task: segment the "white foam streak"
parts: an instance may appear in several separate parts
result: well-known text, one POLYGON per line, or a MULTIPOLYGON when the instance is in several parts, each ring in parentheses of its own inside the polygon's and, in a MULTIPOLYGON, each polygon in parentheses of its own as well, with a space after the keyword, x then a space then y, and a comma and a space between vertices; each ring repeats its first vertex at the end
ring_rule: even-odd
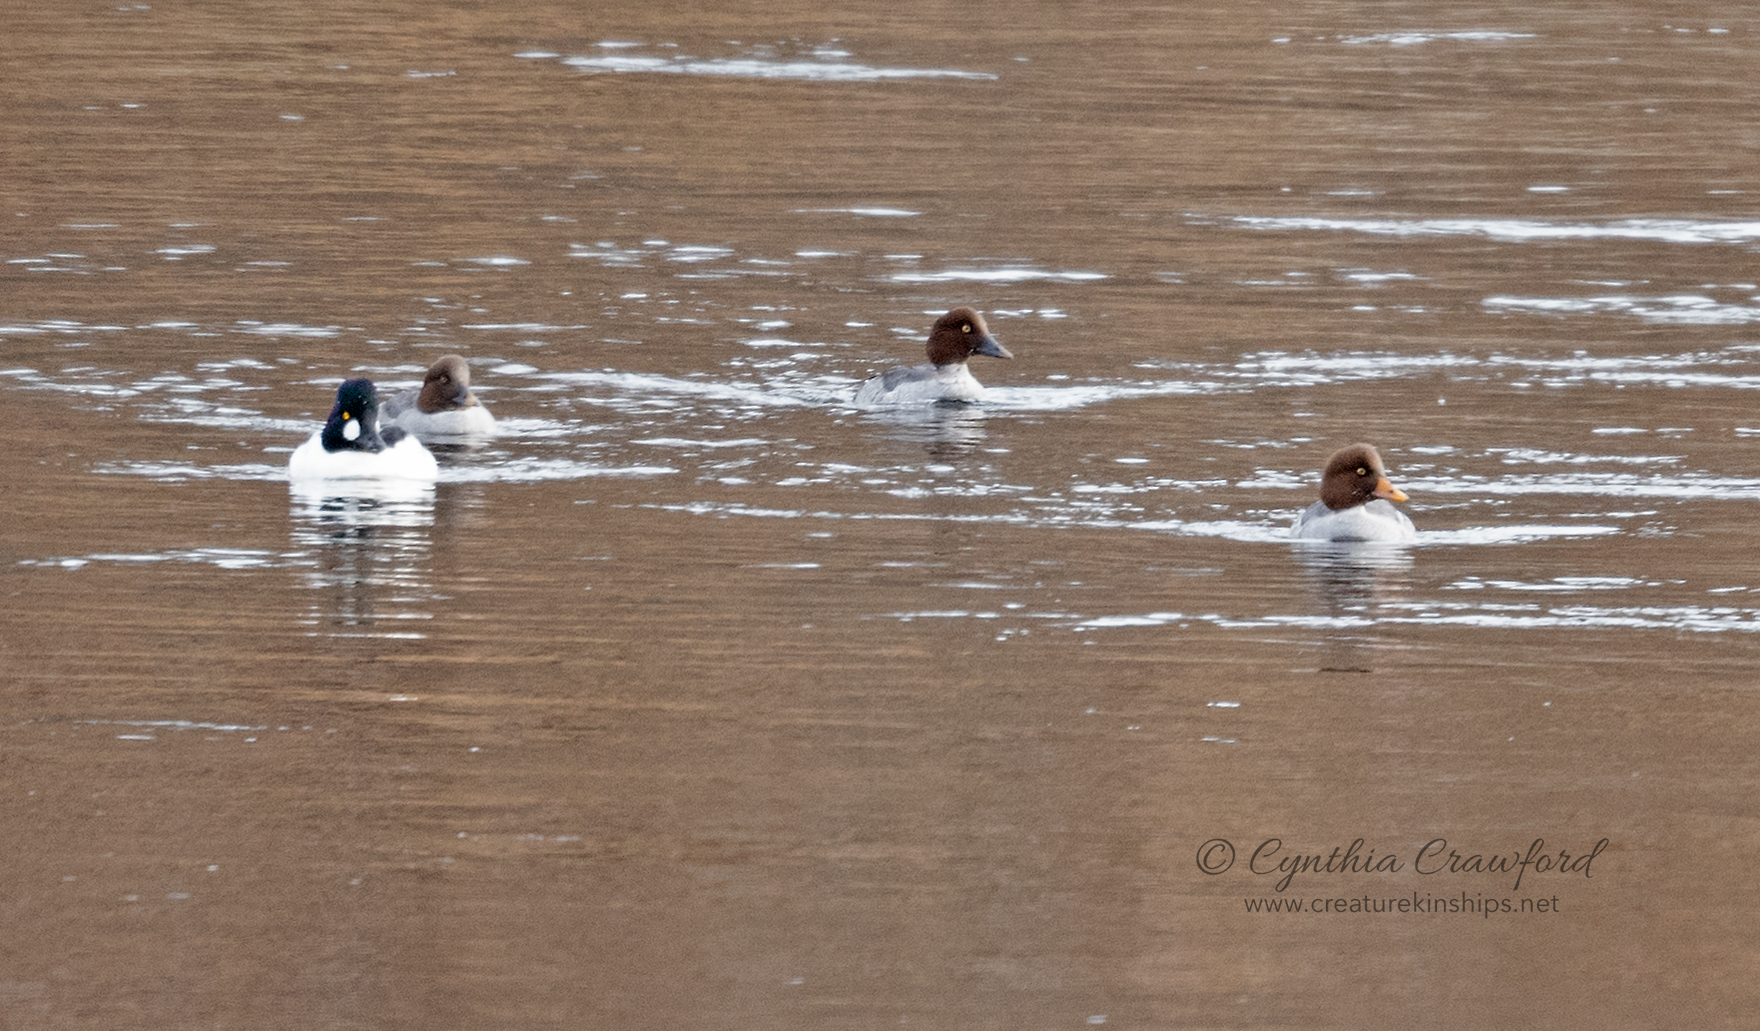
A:
POLYGON ((1609 295, 1581 298, 1551 297, 1522 297, 1498 295, 1485 298, 1482 303, 1490 312, 1529 312, 1550 315, 1627 315, 1662 324, 1705 325, 1738 325, 1760 322, 1760 305, 1723 303, 1702 295, 1678 295, 1649 298, 1620 295, 1609 295))
POLYGON ((1001 268, 997 269, 952 269, 929 273, 906 272, 894 274, 886 278, 894 282, 924 284, 969 281, 999 284, 1009 284, 1039 280, 1044 281, 1079 283, 1108 279, 1106 274, 1089 271, 1054 271, 1025 268, 1001 268))
POLYGON ((564 58, 561 63, 587 73, 632 74, 655 74, 824 82, 870 82, 923 79, 996 80, 996 74, 953 69, 877 67, 839 60, 776 60, 753 57, 717 58, 609 54, 596 56, 575 56, 564 58))
POLYGON ((1400 237, 1447 236, 1478 236, 1506 242, 1621 239, 1682 244, 1747 244, 1760 240, 1760 221, 1713 221, 1678 219, 1625 219, 1599 223, 1570 223, 1504 218, 1412 219, 1365 219, 1310 217, 1234 216, 1231 222, 1248 228, 1271 231, 1326 231, 1400 237))
POLYGON ((1711 500, 1760 500, 1760 479, 1744 477, 1723 477, 1704 475, 1672 476, 1640 476, 1628 473, 1568 472, 1564 473, 1488 478, 1462 475, 1443 479, 1414 478, 1404 481, 1403 486, 1416 497, 1425 494, 1514 497, 1538 495, 1711 500))
POLYGON ((299 556, 294 553, 281 553, 252 549, 211 547, 148 553, 99 553, 76 557, 60 557, 22 560, 17 564, 28 567, 47 567, 75 569, 94 563, 129 564, 176 563, 183 564, 205 564, 231 570, 271 568, 295 564, 291 561, 299 556))
POLYGON ((1474 43, 1485 42, 1507 42, 1536 38, 1537 34, 1533 33, 1492 30, 1472 30, 1438 31, 1408 30, 1403 31, 1339 37, 1339 42, 1345 45, 1372 45, 1381 44, 1397 47, 1416 46, 1444 40, 1449 41, 1474 43))
POLYGON ((775 392, 758 385, 734 383, 715 380, 691 380, 652 374, 601 371, 576 373, 551 373, 535 377, 562 385, 606 388, 628 399, 639 399, 643 397, 700 397, 735 401, 762 406, 802 406, 810 403, 796 396, 775 392))
POLYGON ((666 465, 624 465, 602 464, 562 459, 539 459, 522 457, 503 460, 492 466, 462 465, 441 467, 439 483, 528 483, 575 480, 610 477, 619 478, 643 478, 677 474, 680 470, 666 465))
POLYGON ((1727 632, 1760 632, 1760 612, 1749 609, 1695 606, 1664 606, 1602 607, 1577 604, 1530 614, 1488 611, 1431 612, 1419 615, 1343 615, 1273 614, 1255 617, 1229 617, 1213 613, 1195 614, 1160 612, 1092 617, 1070 625, 1073 632, 1164 626, 1188 623, 1203 623, 1226 629, 1297 628, 1315 630, 1365 629, 1380 626, 1465 626, 1484 629, 1533 630, 1572 628, 1660 630, 1706 633, 1727 632))

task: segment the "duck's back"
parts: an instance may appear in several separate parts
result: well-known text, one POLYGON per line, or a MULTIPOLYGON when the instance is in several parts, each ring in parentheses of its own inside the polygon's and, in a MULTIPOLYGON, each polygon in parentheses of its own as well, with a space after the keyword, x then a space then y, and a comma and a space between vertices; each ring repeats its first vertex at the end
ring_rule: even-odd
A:
POLYGON ((410 388, 381 403, 380 416, 382 425, 394 425, 419 436, 486 436, 496 433, 495 420, 487 408, 479 403, 435 412, 425 412, 419 406, 420 388, 410 388))
POLYGON ((946 400, 969 401, 980 400, 984 395, 984 388, 971 374, 964 362, 943 366, 927 363, 889 369, 863 382, 855 398, 856 404, 908 403, 946 400))

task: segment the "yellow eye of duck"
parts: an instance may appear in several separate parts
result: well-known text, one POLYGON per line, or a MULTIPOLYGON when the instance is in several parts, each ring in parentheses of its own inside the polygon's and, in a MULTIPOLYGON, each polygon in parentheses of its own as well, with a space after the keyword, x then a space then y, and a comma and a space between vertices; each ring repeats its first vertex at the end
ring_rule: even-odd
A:
POLYGON ((1356 471, 1357 476, 1368 476, 1368 470, 1363 467, 1359 467, 1356 471))
POLYGON ((972 332, 972 326, 968 323, 962 325, 962 332, 968 334, 972 332))
POLYGON ((353 417, 348 412, 344 412, 343 415, 344 420, 346 421, 353 417))

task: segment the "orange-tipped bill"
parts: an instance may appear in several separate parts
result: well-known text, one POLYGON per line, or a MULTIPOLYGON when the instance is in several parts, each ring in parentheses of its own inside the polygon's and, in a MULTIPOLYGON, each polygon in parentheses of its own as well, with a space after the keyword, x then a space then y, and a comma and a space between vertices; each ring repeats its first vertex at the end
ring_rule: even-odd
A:
POLYGON ((1385 477, 1380 477, 1373 492, 1375 496, 1398 502, 1408 501, 1408 496, 1402 491, 1396 487, 1385 477))

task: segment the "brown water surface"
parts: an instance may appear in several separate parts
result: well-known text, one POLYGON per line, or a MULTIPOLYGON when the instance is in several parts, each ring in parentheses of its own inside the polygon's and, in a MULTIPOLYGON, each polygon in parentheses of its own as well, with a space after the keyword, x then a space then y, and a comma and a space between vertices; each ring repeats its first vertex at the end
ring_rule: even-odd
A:
POLYGON ((8 423, 0 549, 0 1028, 1416 1028, 1746 1026, 1754 1010, 1760 625, 1760 285, 1760 20, 1705 5, 1579 4, 1556 10, 1418 4, 912 5, 228 4, 13 4, 0 54, 0 393, 8 423), (461 352, 505 432, 488 443, 443 445, 434 489, 290 489, 284 467, 349 375, 401 390, 444 352, 461 352), (1377 442, 1422 534, 1410 548, 1293 548, 1283 536, 1333 448, 1377 442), (1016 360, 973 359, 983 404, 855 409, 859 380, 920 355, 929 323, 956 303, 979 307, 1016 360))

